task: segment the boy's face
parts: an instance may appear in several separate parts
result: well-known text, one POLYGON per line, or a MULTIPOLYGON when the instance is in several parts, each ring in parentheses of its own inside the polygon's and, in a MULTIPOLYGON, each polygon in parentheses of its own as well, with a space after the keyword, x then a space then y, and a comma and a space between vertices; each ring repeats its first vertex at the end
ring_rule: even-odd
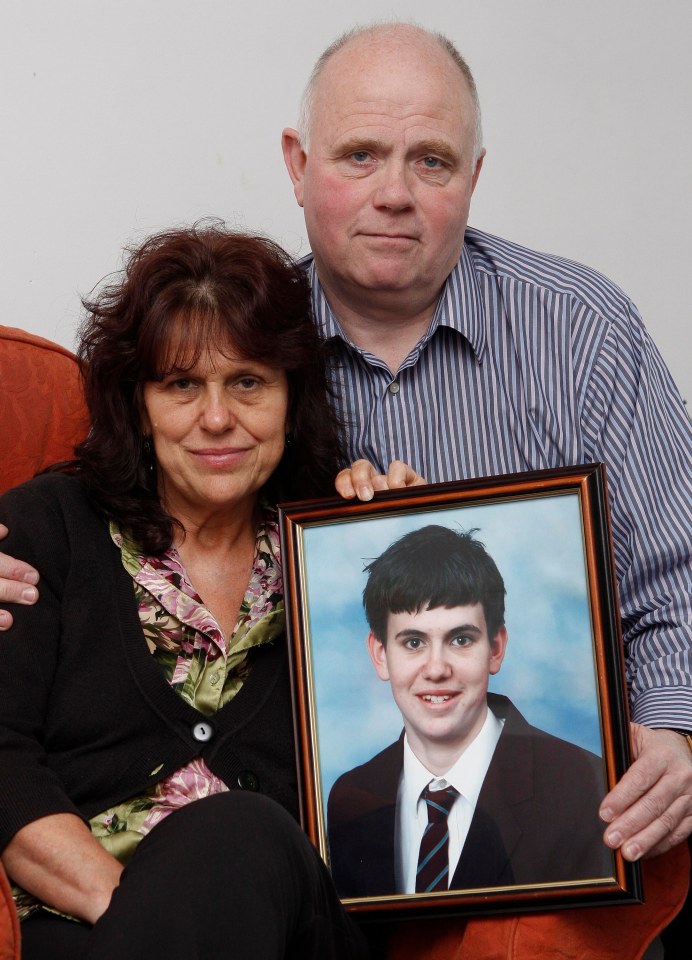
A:
POLYGON ((389 613, 386 646, 371 632, 367 638, 368 649, 379 678, 390 681, 394 698, 402 714, 409 743, 417 757, 434 773, 444 773, 472 741, 481 729, 487 713, 486 698, 489 676, 498 672, 504 656, 507 639, 506 629, 502 627, 493 638, 489 638, 482 604, 475 604, 448 608, 423 609, 413 613, 389 613))

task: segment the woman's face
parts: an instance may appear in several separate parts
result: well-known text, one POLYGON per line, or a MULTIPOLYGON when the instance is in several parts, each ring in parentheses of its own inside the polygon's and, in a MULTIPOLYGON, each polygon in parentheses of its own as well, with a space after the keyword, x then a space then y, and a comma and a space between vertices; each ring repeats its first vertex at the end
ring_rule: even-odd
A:
POLYGON ((159 492, 168 512, 182 521, 202 522, 210 516, 230 508, 234 511, 241 506, 253 507, 257 493, 274 471, 282 457, 288 425, 288 386, 285 371, 274 369, 260 362, 234 359, 214 349, 203 353, 194 367, 188 370, 173 370, 160 382, 148 381, 143 388, 144 409, 143 429, 152 438, 159 470, 159 492))

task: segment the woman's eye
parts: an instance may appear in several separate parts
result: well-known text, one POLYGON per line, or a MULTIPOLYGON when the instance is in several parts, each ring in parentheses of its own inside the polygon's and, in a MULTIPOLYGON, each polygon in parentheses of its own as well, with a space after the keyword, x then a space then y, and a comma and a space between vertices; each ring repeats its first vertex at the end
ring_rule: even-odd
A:
POLYGON ((247 377, 241 379, 238 383, 240 387, 244 390, 250 390, 258 386, 258 382, 255 378, 247 377))
POLYGON ((179 378, 173 381, 169 384, 174 388, 178 390, 185 391, 190 389, 194 384, 192 380, 188 378, 179 378))

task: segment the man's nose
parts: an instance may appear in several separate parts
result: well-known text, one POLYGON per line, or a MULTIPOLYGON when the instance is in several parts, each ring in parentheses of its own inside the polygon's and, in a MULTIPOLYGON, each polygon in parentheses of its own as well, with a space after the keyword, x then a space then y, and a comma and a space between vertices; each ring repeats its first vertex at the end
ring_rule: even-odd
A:
POLYGON ((409 180, 411 174, 406 165, 390 159, 383 166, 379 173, 379 181, 373 199, 375 206, 392 210, 402 210, 413 206, 413 197, 409 180))
POLYGON ((447 652, 443 646, 438 647, 434 645, 429 648, 424 668, 424 673, 427 678, 432 679, 442 679, 449 676, 451 668, 447 652))

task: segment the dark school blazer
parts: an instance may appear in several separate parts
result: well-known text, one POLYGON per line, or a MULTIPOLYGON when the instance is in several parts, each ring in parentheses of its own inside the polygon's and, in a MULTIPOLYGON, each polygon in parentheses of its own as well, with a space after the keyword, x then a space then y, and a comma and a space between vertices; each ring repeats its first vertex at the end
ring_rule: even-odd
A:
MULTIPOLYGON (((605 791, 602 760, 592 753, 530 725, 507 697, 488 693, 489 708, 506 721, 484 781, 468 834, 449 889, 460 889, 546 883, 611 876, 614 862, 601 837, 605 828, 597 812, 605 791)), ((395 894, 395 817, 398 786, 403 763, 403 737, 364 764, 342 775, 335 783, 328 799, 328 834, 332 875, 342 898, 395 894)))

